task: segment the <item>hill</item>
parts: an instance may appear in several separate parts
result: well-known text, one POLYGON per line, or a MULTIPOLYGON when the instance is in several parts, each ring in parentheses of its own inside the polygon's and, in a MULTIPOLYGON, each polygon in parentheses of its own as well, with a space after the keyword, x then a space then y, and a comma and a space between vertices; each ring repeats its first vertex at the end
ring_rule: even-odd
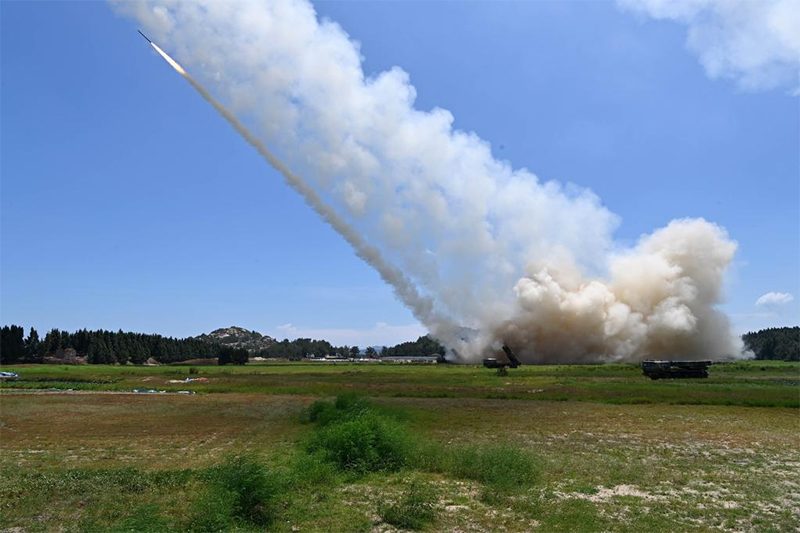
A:
POLYGON ((198 335, 195 339, 228 347, 237 348, 244 348, 251 352, 256 352, 267 348, 273 344, 275 340, 272 337, 264 335, 256 331, 252 331, 239 327, 234 326, 226 328, 220 328, 209 333, 198 335))

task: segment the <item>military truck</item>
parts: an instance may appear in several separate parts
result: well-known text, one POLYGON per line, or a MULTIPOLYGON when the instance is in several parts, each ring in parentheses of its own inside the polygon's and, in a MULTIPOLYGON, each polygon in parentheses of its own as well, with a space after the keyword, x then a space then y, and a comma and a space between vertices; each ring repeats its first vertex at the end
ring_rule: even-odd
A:
POLYGON ((645 376, 649 377, 653 380, 664 379, 689 378, 708 378, 708 367, 712 361, 669 361, 649 360, 641 363, 642 372, 645 376))
POLYGON ((516 368, 522 364, 517 358, 513 352, 507 345, 503 345, 502 348, 508 359, 508 361, 503 361, 496 358, 487 358, 483 359, 483 366, 487 368, 499 369, 508 367, 511 368, 516 368))

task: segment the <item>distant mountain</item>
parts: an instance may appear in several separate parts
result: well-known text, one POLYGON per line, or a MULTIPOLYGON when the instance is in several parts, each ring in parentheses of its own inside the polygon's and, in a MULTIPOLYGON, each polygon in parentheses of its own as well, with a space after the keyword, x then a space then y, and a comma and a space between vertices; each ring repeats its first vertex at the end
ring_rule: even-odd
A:
POLYGON ((237 348, 243 348, 253 352, 268 348, 275 340, 271 337, 260 334, 259 332, 247 330, 240 327, 233 326, 226 328, 222 328, 215 330, 210 333, 200 335, 194 338, 207 342, 237 348))

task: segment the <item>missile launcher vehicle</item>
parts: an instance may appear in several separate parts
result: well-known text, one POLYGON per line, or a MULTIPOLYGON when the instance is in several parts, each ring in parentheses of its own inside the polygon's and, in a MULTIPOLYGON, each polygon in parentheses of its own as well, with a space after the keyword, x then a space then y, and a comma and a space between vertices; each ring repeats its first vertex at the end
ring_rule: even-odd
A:
POLYGON ((503 345, 502 348, 508 359, 508 361, 500 360, 496 358, 487 358, 483 359, 483 366, 487 368, 497 369, 504 368, 516 368, 522 364, 517 358, 513 352, 507 345, 503 345))
POLYGON ((641 366, 643 374, 653 380, 664 379, 689 378, 708 378, 708 367, 712 361, 661 361, 651 360, 642 362, 641 366))

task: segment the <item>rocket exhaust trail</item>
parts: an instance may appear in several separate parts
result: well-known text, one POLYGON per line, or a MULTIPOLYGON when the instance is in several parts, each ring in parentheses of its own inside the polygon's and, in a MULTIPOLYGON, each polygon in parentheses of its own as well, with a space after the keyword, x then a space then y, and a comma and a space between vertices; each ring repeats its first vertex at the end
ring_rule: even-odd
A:
POLYGON ((451 321, 433 310, 433 300, 420 294, 415 285, 401 270, 387 261, 379 249, 365 241, 363 237, 329 206, 325 202, 319 194, 313 189, 298 175, 294 173, 281 161, 229 111, 220 103, 173 59, 159 47, 142 34, 156 51, 247 141, 271 166, 281 173, 288 184, 302 196, 307 204, 313 209, 350 244, 360 258, 377 270, 382 279, 392 287, 397 297, 410 308, 414 316, 424 324, 438 324, 452 327, 451 321))

